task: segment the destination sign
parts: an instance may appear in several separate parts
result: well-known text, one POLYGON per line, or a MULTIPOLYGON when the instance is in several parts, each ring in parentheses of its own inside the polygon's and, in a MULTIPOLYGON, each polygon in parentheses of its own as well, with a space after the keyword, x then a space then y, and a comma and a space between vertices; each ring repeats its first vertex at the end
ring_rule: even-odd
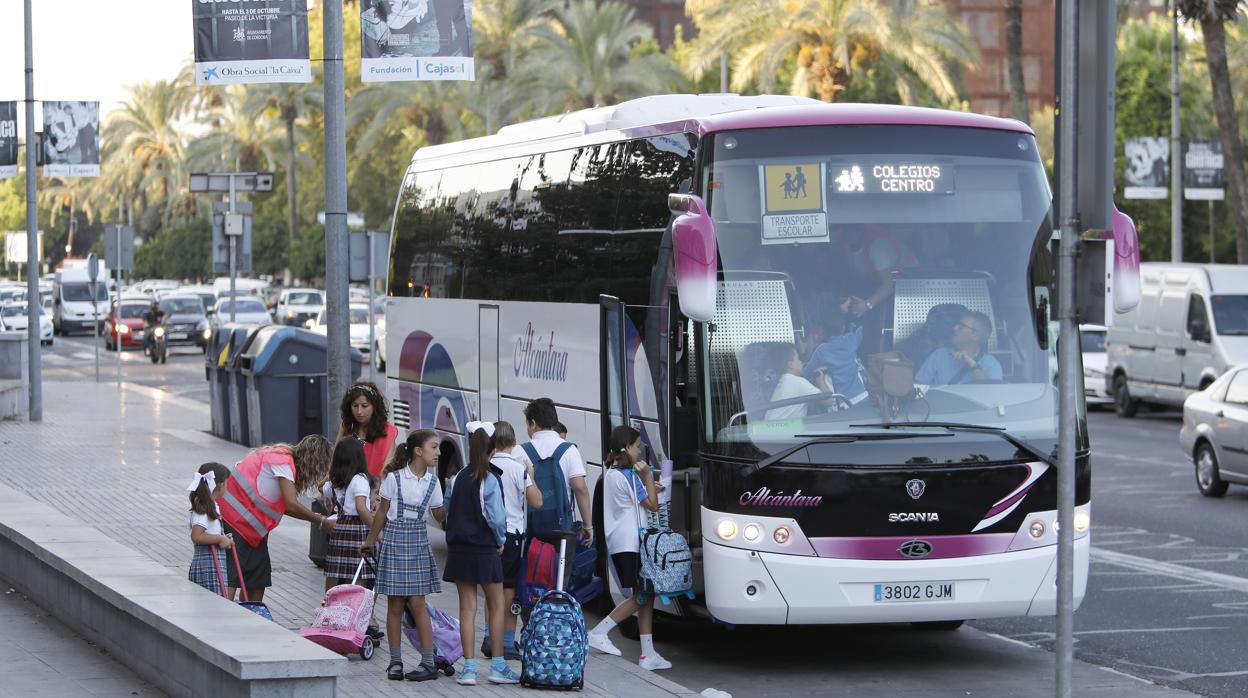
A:
POLYGON ((893 162, 889 163, 850 163, 842 165, 833 164, 828 167, 830 190, 835 194, 952 194, 954 190, 953 168, 946 164, 934 163, 893 162))

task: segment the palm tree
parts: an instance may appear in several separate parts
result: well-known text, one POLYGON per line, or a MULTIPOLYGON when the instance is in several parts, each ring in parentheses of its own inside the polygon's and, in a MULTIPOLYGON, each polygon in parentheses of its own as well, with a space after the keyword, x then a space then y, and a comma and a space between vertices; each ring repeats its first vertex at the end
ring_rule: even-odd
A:
POLYGON ((636 19, 632 8, 614 0, 599 3, 592 0, 572 0, 566 6, 556 9, 552 24, 539 26, 532 31, 538 42, 527 56, 524 77, 531 80, 533 105, 541 112, 589 107, 682 88, 687 81, 674 62, 663 53, 633 54, 639 43, 652 40, 652 29, 636 19))
POLYGON ((284 129, 286 156, 285 162, 288 217, 288 262, 286 283, 290 282, 289 274, 294 265, 295 244, 298 237, 296 199, 297 188, 296 169, 296 147, 295 138, 296 122, 310 111, 323 109, 323 86, 313 83, 300 84, 270 84, 254 87, 249 92, 242 111, 251 116, 263 115, 280 119, 284 129))
POLYGON ((255 86, 230 86, 222 91, 220 103, 203 117, 212 125, 209 131, 191 141, 186 150, 186 168, 193 171, 259 171, 271 169, 279 159, 277 154, 280 138, 265 119, 258 118, 246 108, 255 86))
POLYGON ((66 241, 64 256, 71 255, 77 223, 77 217, 80 212, 86 217, 88 224, 92 223, 96 217, 99 199, 95 195, 95 183, 94 178, 65 177, 53 179, 39 186, 37 193, 40 205, 50 212, 50 226, 55 226, 60 213, 66 212, 68 216, 66 241))
POLYGON ((1023 0, 1006 0, 1004 9, 1005 19, 1005 36, 1009 90, 1014 118, 1024 122, 1030 121, 1022 57, 1023 13, 1023 0))
POLYGON ((533 32, 537 27, 550 24, 549 14, 554 11, 558 4, 557 0, 475 0, 472 11, 474 51, 479 66, 491 65, 492 73, 497 79, 505 78, 519 56, 532 46, 534 39, 533 32))
POLYGON ((911 103, 919 90, 928 90, 941 102, 949 102, 958 97, 955 81, 956 69, 972 67, 979 57, 964 28, 937 0, 754 0, 689 0, 685 8, 700 30, 687 66, 698 79, 726 52, 733 56, 732 88, 741 92, 756 83, 763 91, 773 88, 786 65, 796 58, 796 67, 789 85, 791 94, 806 95, 813 91, 826 101, 834 101, 849 83, 854 72, 871 64, 881 65, 891 76, 903 102, 911 103))
POLYGON ((160 205, 160 222, 167 223, 177 217, 192 215, 195 210, 195 200, 184 187, 186 180, 186 148, 180 128, 190 97, 188 86, 175 80, 144 83, 131 88, 131 96, 120 108, 109 115, 109 132, 118 158, 135 172, 141 173, 135 192, 143 202, 143 209, 153 200, 160 205))
POLYGON ((1226 24, 1237 22, 1241 0, 1176 0, 1176 6, 1183 17, 1191 21, 1199 21, 1204 39, 1206 60, 1212 89, 1212 99, 1222 142, 1230 208, 1236 231, 1237 260, 1241 264, 1248 263, 1248 182, 1245 178, 1244 158, 1245 152, 1240 133, 1227 57, 1226 24))

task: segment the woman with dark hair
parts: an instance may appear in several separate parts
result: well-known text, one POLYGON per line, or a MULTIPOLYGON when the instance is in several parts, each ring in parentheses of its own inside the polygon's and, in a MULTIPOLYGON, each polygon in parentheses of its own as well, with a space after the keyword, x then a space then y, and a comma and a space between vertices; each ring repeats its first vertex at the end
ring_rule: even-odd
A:
POLYGON ((392 457, 398 431, 396 427, 388 422, 388 412, 385 400, 377 386, 370 381, 357 381, 346 390, 340 405, 341 424, 336 441, 352 436, 362 442, 370 476, 375 479, 380 477, 383 468, 392 457))

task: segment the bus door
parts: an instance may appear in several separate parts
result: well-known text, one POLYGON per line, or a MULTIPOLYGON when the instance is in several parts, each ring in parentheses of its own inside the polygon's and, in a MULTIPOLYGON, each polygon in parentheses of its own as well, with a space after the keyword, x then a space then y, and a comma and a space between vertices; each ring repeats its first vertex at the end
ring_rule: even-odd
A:
POLYGON ((478 419, 489 422, 499 421, 500 386, 499 382, 499 307, 495 305, 483 305, 479 306, 478 362, 479 374, 479 396, 478 419))

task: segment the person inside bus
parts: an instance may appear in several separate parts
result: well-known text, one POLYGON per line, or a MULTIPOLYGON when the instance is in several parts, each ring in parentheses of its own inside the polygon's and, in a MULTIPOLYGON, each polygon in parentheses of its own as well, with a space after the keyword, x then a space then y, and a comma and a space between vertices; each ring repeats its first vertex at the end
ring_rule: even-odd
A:
POLYGON ((867 394, 858 357, 858 351, 863 338, 861 325, 849 322, 848 309, 852 299, 845 299, 838 305, 826 304, 821 309, 819 325, 822 339, 805 365, 804 375, 817 381, 822 370, 825 381, 830 378, 830 391, 843 395, 851 405, 866 399, 867 394))
MULTIPOLYGON (((769 400, 772 403, 789 399, 830 393, 825 370, 821 368, 816 370, 813 382, 803 376, 803 365, 795 345, 790 343, 778 343, 769 348, 769 361, 774 377, 769 400)), ((818 399, 810 402, 803 402, 775 407, 767 410, 765 416, 766 420, 800 419, 807 416, 811 404, 820 404, 818 399)))
POLYGON ((954 326, 948 343, 934 350, 923 363, 915 374, 915 383, 929 385, 948 385, 994 381, 1000 381, 1004 378, 1002 368, 997 360, 985 351, 992 329, 991 321, 985 314, 974 311, 967 311, 954 326))

